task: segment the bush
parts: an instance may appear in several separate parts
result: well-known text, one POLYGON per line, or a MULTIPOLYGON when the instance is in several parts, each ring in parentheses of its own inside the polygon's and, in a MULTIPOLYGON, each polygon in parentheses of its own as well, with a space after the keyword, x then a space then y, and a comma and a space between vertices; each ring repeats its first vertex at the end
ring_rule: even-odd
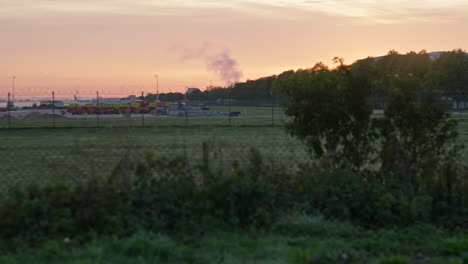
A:
POLYGON ((329 217, 334 217, 344 219, 358 219, 363 215, 367 213, 366 209, 369 205, 370 198, 367 191, 367 183, 360 176, 355 173, 347 171, 334 171, 330 172, 324 172, 317 175, 315 184, 309 191, 312 196, 310 199, 314 209, 319 211, 322 214, 329 217))
POLYGON ((293 258, 296 263, 325 264, 344 263, 342 264, 351 263, 362 263, 364 260, 364 255, 360 252, 347 245, 332 240, 325 243, 321 243, 316 245, 312 247, 308 247, 301 250, 297 250, 292 253, 293 258))
POLYGON ((7 248, 19 237, 31 242, 69 239, 79 242, 107 235, 129 236, 140 230, 156 233, 181 231, 196 234, 215 229, 249 229, 253 227, 268 230, 272 228, 280 232, 339 235, 353 234, 354 230, 340 224, 340 220, 350 220, 367 227, 402 226, 422 222, 439 224, 440 212, 451 211, 442 218, 449 224, 455 223, 460 227, 466 227, 467 209, 452 210, 452 205, 439 203, 429 192, 412 196, 388 183, 381 183, 378 174, 367 173, 365 178, 360 172, 337 170, 328 170, 306 166, 302 172, 291 176, 281 169, 273 171, 266 167, 258 151, 252 150, 248 153, 249 161, 244 167, 235 162, 228 168, 223 169, 193 165, 184 157, 169 159, 146 154, 146 158, 136 163, 134 171, 123 176, 115 175, 107 179, 99 178, 73 185, 30 186, 23 189, 18 189, 3 198, 0 207, 0 236, 10 242, 0 246, 7 248), (307 215, 323 216, 328 219, 338 219, 333 224, 321 225, 322 218, 307 215))
POLYGON ((53 239, 62 240, 67 237, 76 240, 89 240, 96 236, 107 235, 127 236, 141 230, 156 232, 163 230, 169 232, 174 231, 203 232, 203 229, 222 228, 244 228, 257 227, 268 228, 282 209, 276 209, 276 201, 281 198, 277 191, 277 187, 270 182, 275 176, 265 169, 258 152, 252 150, 250 154, 251 162, 244 167, 233 163, 231 170, 218 174, 219 170, 193 166, 184 158, 156 158, 148 153, 144 162, 138 162, 133 173, 124 175, 112 175, 109 179, 99 178, 74 185, 31 186, 24 189, 19 189, 4 198, 0 206, 0 235, 6 239, 21 237, 32 242, 53 239))
POLYGON ((410 263, 408 258, 403 256, 392 256, 394 257, 389 257, 381 259, 379 262, 379 264, 408 264, 410 263))
POLYGON ((142 257, 146 259, 155 259, 166 262, 171 259, 175 259, 178 258, 177 251, 177 247, 176 243, 166 236, 161 235, 157 235, 139 232, 124 240, 117 240, 111 241, 106 249, 110 254, 113 252, 119 252, 124 255, 130 257, 142 257))
POLYGON ((453 237, 451 238, 443 241, 440 246, 442 253, 449 255, 456 256, 460 256, 464 253, 468 252, 468 238, 466 237, 453 237))
POLYGON ((311 216, 300 213, 291 213, 280 218, 273 226, 273 230, 283 234, 299 236, 315 236, 320 237, 324 236, 328 237, 332 236, 347 237, 356 237, 363 231, 348 222, 333 221, 327 220, 320 216, 311 216))

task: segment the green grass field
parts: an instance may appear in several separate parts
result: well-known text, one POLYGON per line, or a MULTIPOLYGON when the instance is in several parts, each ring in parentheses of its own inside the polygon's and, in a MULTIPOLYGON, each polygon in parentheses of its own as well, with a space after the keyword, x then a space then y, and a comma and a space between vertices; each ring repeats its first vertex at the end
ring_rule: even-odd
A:
POLYGON ((188 156, 195 164, 202 161, 202 142, 209 142, 209 152, 221 163, 242 162, 246 160, 245 155, 251 147, 259 149, 268 163, 279 165, 296 164, 307 159, 304 147, 298 140, 288 135, 283 127, 233 127, 195 126, 190 128, 180 127, 163 127, 141 128, 136 127, 118 128, 23 129, 5 130, 0 130, 0 137, 3 143, 0 147, 0 166, 2 170, 1 184, 2 188, 26 183, 65 180, 76 177, 85 177, 92 174, 108 175, 116 166, 120 160, 129 153, 136 159, 142 158, 139 154, 146 151, 150 151, 162 157, 174 157, 180 155, 188 156))
POLYGON ((9 125, 7 118, 0 118, 0 128, 6 129, 11 128, 50 128, 54 127, 58 128, 63 127, 106 127, 110 128, 117 127, 140 127, 145 126, 149 127, 198 126, 264 126, 281 125, 286 122, 286 117, 274 115, 273 119, 271 115, 243 115, 230 117, 226 116, 212 116, 208 117, 192 116, 187 118, 183 117, 169 117, 165 116, 153 117, 147 116, 143 118, 141 116, 135 115, 130 118, 116 118, 100 117, 99 120, 95 117, 89 118, 85 117, 79 118, 56 118, 54 121, 52 118, 44 119, 11 119, 9 125))
POLYGON ((255 115, 284 115, 284 109, 281 107, 256 107, 236 106, 210 106, 211 111, 226 112, 240 112, 242 116, 255 115))

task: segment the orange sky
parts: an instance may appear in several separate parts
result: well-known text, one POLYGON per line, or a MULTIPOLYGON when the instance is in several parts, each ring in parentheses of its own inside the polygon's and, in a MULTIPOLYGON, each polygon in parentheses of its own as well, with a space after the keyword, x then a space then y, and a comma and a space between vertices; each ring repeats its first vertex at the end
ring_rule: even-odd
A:
POLYGON ((217 0, 0 0, 0 98, 5 98, 7 92, 11 90, 11 76, 16 75, 16 92, 18 97, 47 94, 54 89, 60 96, 71 97, 76 90, 80 96, 89 96, 99 89, 104 96, 155 92, 156 86, 154 74, 159 74, 159 87, 162 92, 183 91, 186 86, 203 88, 209 85, 226 85, 225 81, 215 72, 207 69, 207 58, 214 58, 223 51, 237 62, 237 67, 243 74, 240 80, 253 79, 264 76, 280 73, 285 70, 312 67, 318 60, 330 64, 333 56, 342 56, 349 64, 359 58, 382 55, 392 48, 402 52, 425 49, 429 51, 450 50, 456 48, 466 49, 468 45, 468 0, 439 1, 429 0, 404 1, 398 0, 217 0), (204 55, 182 59, 185 51, 195 52, 204 47, 204 55))

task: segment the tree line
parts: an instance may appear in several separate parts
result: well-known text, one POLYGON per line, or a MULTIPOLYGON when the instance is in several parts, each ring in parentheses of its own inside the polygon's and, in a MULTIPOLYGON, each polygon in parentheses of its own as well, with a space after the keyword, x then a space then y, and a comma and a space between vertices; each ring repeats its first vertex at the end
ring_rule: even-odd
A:
MULTIPOLYGON (((384 108, 386 100, 396 78, 408 78, 423 85, 437 88, 444 97, 451 100, 457 108, 467 108, 468 94, 468 55, 461 48, 450 52, 436 53, 428 53, 424 50, 417 52, 410 52, 406 54, 401 54, 394 50, 389 51, 386 56, 374 58, 370 57, 354 62, 349 68, 360 68, 365 63, 370 74, 370 80, 372 88, 372 100, 375 108, 384 108)), ((210 86, 203 91, 194 91, 188 96, 190 100, 214 101, 220 99, 278 101, 284 101, 284 93, 276 86, 282 79, 294 76, 304 76, 320 69, 331 69, 328 65, 320 62, 311 68, 286 71, 280 74, 264 77, 254 80, 249 80, 235 84, 231 87, 210 86)), ((166 93, 158 95, 161 101, 178 101, 186 99, 183 93, 166 93)), ((156 99, 156 94, 148 94, 145 99, 152 100, 156 99)), ((340 64, 340 58, 334 62, 340 64)))

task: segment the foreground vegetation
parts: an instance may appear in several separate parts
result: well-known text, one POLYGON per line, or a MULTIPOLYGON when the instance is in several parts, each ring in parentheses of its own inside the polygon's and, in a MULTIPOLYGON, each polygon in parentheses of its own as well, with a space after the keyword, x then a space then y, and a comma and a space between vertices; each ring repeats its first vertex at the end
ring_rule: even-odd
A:
POLYGON ((19 242, 14 250, 1 251, 0 262, 6 264, 26 263, 103 264, 136 263, 247 263, 322 263, 326 264, 343 263, 358 263, 395 264, 413 263, 430 264, 461 264, 467 261, 468 233, 452 233, 431 226, 423 225, 398 229, 365 230, 345 222, 327 221, 322 218, 303 215, 289 215, 275 223, 272 231, 266 232, 257 230, 224 232, 213 230, 207 233, 195 235, 188 234, 159 234, 139 232, 128 237, 113 236, 105 238, 95 238, 85 244, 74 238, 66 238, 59 240, 49 240, 35 250, 19 242))
POLYGON ((46 186, 33 186, 17 189, 2 197, 0 207, 0 263, 199 263, 432 263, 463 263, 468 247, 467 208, 456 204, 441 204, 436 193, 427 193, 414 196, 402 196, 400 189, 384 188, 380 181, 367 182, 350 171, 321 171, 314 167, 304 167, 302 173, 290 175, 285 167, 272 170, 254 148, 246 153, 250 162, 244 166, 234 163, 226 169, 217 166, 215 153, 210 152, 208 159, 193 164, 183 157, 172 159, 156 157, 151 152, 135 153, 143 158, 133 157, 120 164, 121 168, 108 177, 85 178, 73 184, 50 184, 46 186))

